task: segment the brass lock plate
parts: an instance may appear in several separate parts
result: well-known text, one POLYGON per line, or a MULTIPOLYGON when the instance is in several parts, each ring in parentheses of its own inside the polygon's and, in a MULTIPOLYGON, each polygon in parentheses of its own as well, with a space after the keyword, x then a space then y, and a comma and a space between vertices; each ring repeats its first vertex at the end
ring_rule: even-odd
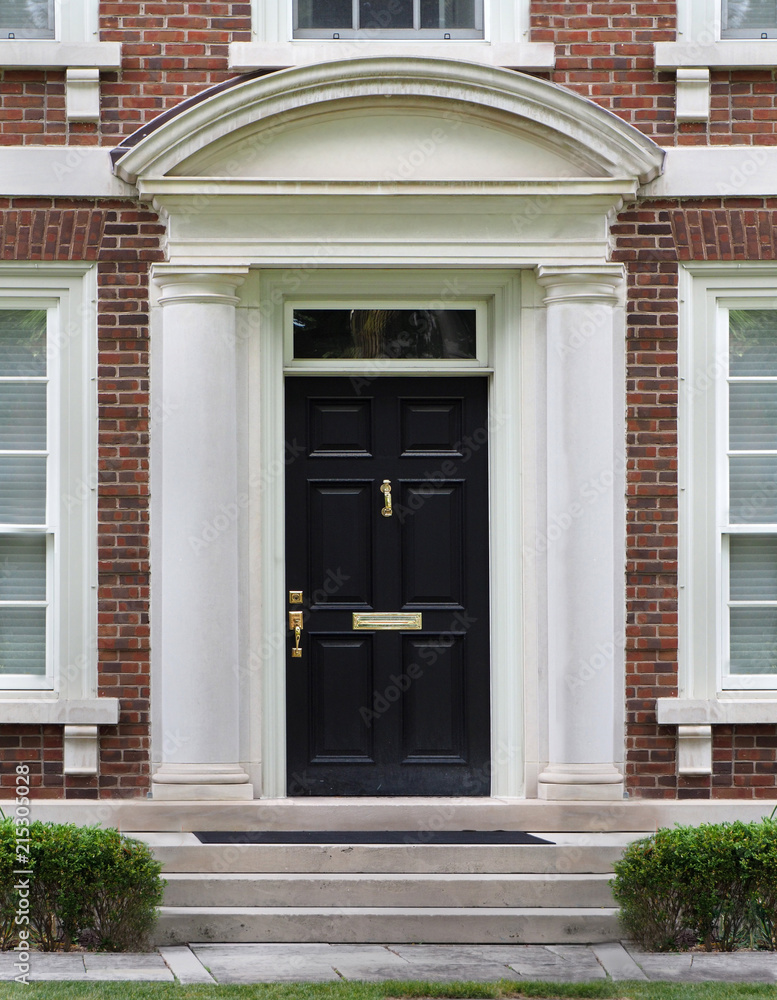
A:
POLYGON ((303 604, 303 591, 293 591, 289 591, 288 598, 288 602, 291 604, 303 604))
POLYGON ((296 628, 303 628, 303 613, 300 611, 289 612, 289 627, 292 631, 296 628))

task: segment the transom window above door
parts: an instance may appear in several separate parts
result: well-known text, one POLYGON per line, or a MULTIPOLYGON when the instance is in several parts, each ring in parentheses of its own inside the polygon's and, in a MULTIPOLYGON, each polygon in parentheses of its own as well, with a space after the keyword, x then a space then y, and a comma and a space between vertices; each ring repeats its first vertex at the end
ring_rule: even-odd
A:
POLYGON ((294 38, 393 38, 397 39, 420 38, 483 38, 483 0, 295 0, 294 13, 294 38))
POLYGON ((485 303, 455 302, 448 309, 440 302, 410 304, 406 301, 328 302, 320 301, 287 302, 285 363, 288 368, 338 371, 357 370, 392 371, 398 369, 448 368, 452 371, 468 367, 483 368, 487 363, 487 333, 488 317, 485 303), (443 308, 428 308, 439 304, 443 308))

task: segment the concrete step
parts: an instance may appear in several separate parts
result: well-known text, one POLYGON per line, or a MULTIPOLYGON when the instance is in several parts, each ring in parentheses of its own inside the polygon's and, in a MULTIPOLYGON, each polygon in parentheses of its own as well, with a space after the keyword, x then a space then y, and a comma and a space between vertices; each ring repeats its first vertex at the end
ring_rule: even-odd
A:
POLYGON ((165 873, 181 872, 220 873, 238 872, 293 873, 334 873, 522 874, 611 873, 624 848, 637 834, 605 834, 557 835, 553 845, 336 845, 203 845, 190 833, 176 834, 135 834, 150 845, 157 859, 163 862, 165 873))
POLYGON ((611 907, 519 907, 515 908, 431 907, 180 907, 162 906, 153 942, 159 947, 188 943, 315 942, 346 943, 422 943, 589 944, 616 940, 620 933, 616 909, 611 907))
POLYGON ((613 903, 608 874, 369 874, 345 873, 337 875, 298 874, 198 874, 166 873, 165 905, 172 907, 193 907, 205 905, 219 907, 359 907, 378 908, 407 907, 463 908, 530 907, 611 907, 613 903))

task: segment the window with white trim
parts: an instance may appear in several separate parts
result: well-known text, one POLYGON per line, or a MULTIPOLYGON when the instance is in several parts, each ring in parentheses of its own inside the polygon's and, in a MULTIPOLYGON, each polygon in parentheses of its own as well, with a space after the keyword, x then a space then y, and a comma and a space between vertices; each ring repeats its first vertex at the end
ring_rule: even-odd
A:
POLYGON ((251 0, 252 24, 251 40, 229 43, 229 67, 234 73, 309 65, 320 62, 370 56, 391 57, 418 56, 458 59, 490 66, 502 66, 529 71, 545 71, 555 66, 555 47, 552 42, 531 41, 530 0, 360 0, 251 0))
POLYGON ((0 265, 0 698, 53 698, 80 701, 97 698, 96 651, 96 516, 95 267, 82 264, 37 264, 0 265))
POLYGON ((51 635, 51 593, 54 554, 56 550, 56 457, 50 453, 51 433, 50 424, 55 405, 57 374, 56 354, 49 359, 47 327, 51 310, 31 308, 3 308, 0 302, 0 685, 15 687, 52 686, 51 635))
POLYGON ((483 11, 482 0, 294 0, 294 38, 389 38, 402 39, 425 38, 483 38, 483 11))
POLYGON ((777 309, 721 308, 729 336, 725 351, 727 373, 719 404, 724 413, 725 433, 719 436, 719 516, 723 598, 722 617, 723 687, 736 687, 745 679, 748 686, 766 682, 777 687, 777 309))
POLYGON ((681 297, 686 303, 685 322, 681 329, 680 382, 680 697, 714 698, 717 693, 777 692, 777 294, 777 266, 757 263, 729 268, 720 264, 693 264, 682 268, 681 297))
POLYGON ((722 0, 721 17, 721 38, 777 38, 777 0, 722 0))

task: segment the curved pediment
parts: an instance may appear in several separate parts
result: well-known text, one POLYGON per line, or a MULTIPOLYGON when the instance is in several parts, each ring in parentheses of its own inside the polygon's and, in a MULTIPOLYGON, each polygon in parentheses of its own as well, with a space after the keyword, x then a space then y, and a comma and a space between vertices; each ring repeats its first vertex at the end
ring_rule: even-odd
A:
POLYGON ((245 187, 246 183, 393 184, 487 183, 491 184, 584 179, 645 183, 660 173, 664 152, 640 132, 607 111, 560 87, 519 73, 444 60, 382 58, 353 60, 285 71, 243 81, 204 98, 161 123, 120 156, 115 167, 118 175, 151 193, 164 179, 180 187, 185 178, 216 181, 245 187))

